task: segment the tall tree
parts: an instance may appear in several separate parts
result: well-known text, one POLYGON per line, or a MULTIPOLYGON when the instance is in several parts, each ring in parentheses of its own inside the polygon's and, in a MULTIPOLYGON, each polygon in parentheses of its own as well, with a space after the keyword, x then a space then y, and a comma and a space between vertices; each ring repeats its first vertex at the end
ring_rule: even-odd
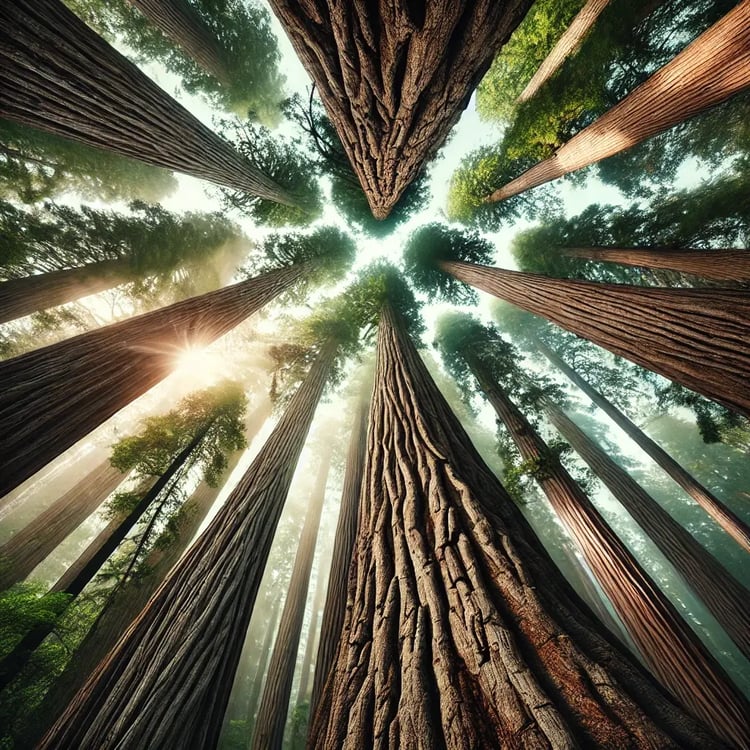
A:
POLYGON ((295 205, 303 202, 256 169, 93 31, 58 0, 13 0, 3 4, 0 19, 3 28, 0 85, 0 117, 155 165, 182 172, 283 203, 295 205))
POLYGON ((165 377, 173 368, 175 355, 190 345, 205 345, 227 332, 278 295, 302 280, 312 283, 341 273, 353 254, 353 242, 337 230, 324 228, 309 235, 297 235, 265 247, 271 262, 286 265, 235 285, 176 303, 167 307, 86 333, 0 363, 0 376, 5 386, 0 398, 0 453, 3 457, 0 497, 119 410, 165 377))

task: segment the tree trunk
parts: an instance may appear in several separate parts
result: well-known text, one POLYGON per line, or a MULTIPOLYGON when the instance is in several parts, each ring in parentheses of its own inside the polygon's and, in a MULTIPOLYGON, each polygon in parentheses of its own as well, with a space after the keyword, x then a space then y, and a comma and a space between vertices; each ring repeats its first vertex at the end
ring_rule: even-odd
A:
POLYGON ((364 399, 359 404, 352 430, 347 457, 342 495, 334 543, 332 559, 317 655, 309 715, 311 720, 335 656, 346 611, 347 595, 347 584, 353 549, 357 531, 359 504, 367 441, 367 405, 364 399))
POLYGON ((282 746, 301 632, 303 623, 309 583, 330 465, 331 453, 330 448, 321 461, 316 481, 308 506, 285 602, 280 621, 278 634, 268 670, 257 719, 254 726, 252 748, 256 750, 281 750, 282 746))
POLYGON ((601 261, 648 268, 673 270, 715 280, 743 282, 750 282, 750 249, 719 249, 713 250, 686 248, 675 249, 669 248, 637 247, 624 248, 614 247, 561 248, 566 256, 595 261, 601 261))
POLYGON ((250 730, 254 725, 263 686, 271 655, 272 646, 278 629, 280 610, 280 598, 275 598, 274 603, 274 608, 270 617, 258 661, 257 669, 254 677, 248 703, 246 718, 246 726, 248 730, 248 742, 250 737, 250 730))
POLYGON ((241 283, 176 303, 163 308, 94 330, 0 363, 0 381, 4 386, 0 394, 0 496, 30 476, 114 414, 167 376, 175 366, 175 355, 190 345, 204 346, 227 332, 289 287, 306 273, 307 264, 299 264, 268 273, 241 283))
POLYGON ((125 283, 133 279, 127 258, 120 260, 106 260, 76 268, 54 271, 0 282, 0 324, 43 310, 77 300, 82 297, 104 291, 125 283))
POLYGON ((57 0, 6 0, 0 7, 0 117, 157 166, 177 171, 288 205, 299 205, 298 200, 242 157, 226 142, 205 126, 57 0))
POLYGON ((177 565, 40 744, 39 749, 69 747, 85 750, 125 747, 215 748, 248 624, 278 521, 314 413, 334 361, 337 345, 328 342, 260 452, 206 530, 177 565))
POLYGON ((534 97, 537 92, 557 71, 569 56, 578 48, 593 26, 600 15, 608 5, 610 0, 588 0, 541 64, 518 98, 518 103, 522 103, 534 97))
POLYGON ((405 0, 352 0, 346 3, 300 3, 293 0, 270 0, 270 6, 284 27, 300 59, 313 80, 376 218, 386 218, 404 191, 441 146, 500 48, 507 40, 531 4, 530 0, 473 0, 433 0, 428 3, 405 0))
POLYGON ((750 0, 743 0, 736 7, 689 45, 671 61, 634 90, 620 102, 558 149, 555 155, 539 163, 486 198, 487 202, 501 201, 625 150, 741 92, 750 85, 750 0))
POLYGON ((618 465, 555 405, 547 402, 544 409, 552 423, 602 481, 677 570, 684 580, 695 592, 745 656, 750 659, 750 620, 747 607, 750 594, 726 569, 656 502, 618 465))
POLYGON ((0 550, 2 569, 0 573, 0 591, 5 589, 23 580, 73 531, 94 512, 125 478, 121 472, 110 464, 109 459, 105 459, 50 507, 24 528, 15 534, 0 550))
POLYGON ((318 624, 324 602, 324 595, 326 591, 326 579, 324 569, 319 569, 315 590, 307 639, 296 700, 296 706, 309 702, 310 692, 310 679, 313 666, 313 655, 317 653, 319 643, 318 624))
POLYGON ((220 43, 211 30, 186 0, 127 0, 136 8, 171 41, 179 47, 202 68, 225 86, 231 83, 230 75, 222 59, 220 43))
POLYGON ((661 468, 699 505, 705 510, 718 525, 749 553, 750 551, 750 527, 698 481, 670 455, 652 440, 635 424, 613 404, 597 391, 581 376, 562 359, 560 355, 537 339, 537 346, 547 359, 587 395, 589 399, 601 409, 661 468))
MULTIPOLYGON (((310 747, 347 749, 364 747, 533 748, 615 747, 619 748, 716 747, 718 741, 667 699, 580 605, 580 600, 559 574, 509 496, 479 456, 388 308, 382 314, 357 543, 352 565, 346 618, 334 667, 323 692, 314 721, 310 747)), ((687 684, 703 678, 685 669, 687 684)))
POLYGON ((745 415, 750 417, 750 350, 746 347, 750 328, 750 297, 745 291, 728 289, 664 289, 550 278, 541 275, 518 272, 460 262, 446 261, 439 263, 441 269, 458 279, 548 320, 613 352, 679 383, 745 415))

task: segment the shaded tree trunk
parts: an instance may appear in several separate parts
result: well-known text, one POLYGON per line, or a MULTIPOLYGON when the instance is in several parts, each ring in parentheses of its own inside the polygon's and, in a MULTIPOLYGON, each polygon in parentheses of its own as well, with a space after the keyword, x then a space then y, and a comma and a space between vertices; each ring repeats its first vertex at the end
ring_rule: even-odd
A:
POLYGON ((90 516, 126 477, 109 463, 109 459, 105 459, 51 506, 24 528, 15 534, 0 550, 0 559, 3 567, 0 573, 0 590, 5 589, 23 580, 73 531, 90 516))
POLYGON ((327 343, 256 458, 206 530, 166 578, 143 611, 104 660, 39 745, 40 750, 64 747, 95 750, 118 747, 183 747, 197 750, 215 748, 257 592, 289 486, 318 402, 334 362, 337 344, 327 343))
POLYGON ((633 247, 622 248, 616 247, 567 247, 561 249, 567 256, 594 261, 601 261, 655 269, 673 270, 715 280, 745 282, 750 281, 750 249, 713 249, 633 247))
MULTIPOLYGON (((549 559, 506 492, 476 452, 390 310, 382 314, 358 532, 345 622, 334 668, 322 694, 311 735, 311 748, 357 748, 379 744, 395 747, 495 748, 506 747, 548 748, 601 747, 636 748, 718 746, 715 740, 668 700, 592 618, 549 559)), ((701 677, 685 672, 689 683, 701 677)))
POLYGON ((519 96, 517 102, 522 103, 534 97, 538 91, 557 71, 569 56, 578 48, 593 26, 600 15, 609 4, 610 0, 588 0, 544 60, 519 96))
POLYGON ((330 448, 321 460, 316 480, 309 502, 289 585, 289 589, 281 616, 278 635, 269 666, 257 719, 254 724, 252 750, 282 750, 286 721, 304 615, 310 577, 317 539, 331 459, 330 448))
POLYGON ((500 3, 489 0, 434 0, 428 3, 353 0, 347 3, 299 3, 292 0, 270 0, 270 6, 284 27, 300 59, 313 80, 376 218, 386 218, 400 197, 444 141, 494 57, 528 10, 531 0, 510 0, 500 3))
POLYGON ((750 417, 750 351, 746 345, 750 329, 750 297, 745 291, 726 289, 669 289, 640 287, 554 278, 453 261, 442 261, 439 268, 458 279, 548 320, 646 368, 654 371, 745 415, 750 417))
POLYGON ((180 172, 288 205, 299 205, 294 197, 242 157, 226 142, 205 126, 57 0, 7 0, 0 9, 0 117, 151 164, 180 172))
POLYGON ((312 717, 335 656, 346 611, 348 578, 353 549, 357 531, 359 503, 367 442, 367 404, 363 399, 358 407, 353 426, 347 455, 342 495, 334 543, 332 559, 317 655, 309 715, 312 717))
POLYGON ((486 202, 501 201, 625 150, 741 92, 750 85, 750 2, 744 0, 689 45, 671 61, 634 90, 620 102, 560 147, 553 156, 539 163, 487 197, 486 202))
POLYGON ((326 591, 326 578, 323 569, 320 568, 316 584, 307 639, 296 700, 296 706, 309 701, 310 687, 310 680, 313 664, 313 656, 317 651, 319 643, 318 623, 324 603, 324 595, 326 591))
POLYGON ((696 593, 745 656, 750 658, 750 620, 747 607, 750 593, 703 547, 617 464, 554 404, 545 402, 545 411, 552 423, 597 475, 677 570, 684 580, 696 593))
POLYGON ((190 345, 203 346, 221 336, 287 289, 306 273, 305 263, 273 271, 238 284, 185 300, 160 309, 94 330, 0 363, 0 380, 4 385, 0 398, 0 496, 24 480, 169 374, 174 367, 176 354, 190 345))
POLYGON ((699 505, 705 510, 718 525, 749 553, 750 551, 750 527, 689 473, 684 467, 650 438, 634 423, 563 360, 558 353, 537 339, 537 346, 547 359, 573 382, 595 404, 600 408, 662 469, 699 505))

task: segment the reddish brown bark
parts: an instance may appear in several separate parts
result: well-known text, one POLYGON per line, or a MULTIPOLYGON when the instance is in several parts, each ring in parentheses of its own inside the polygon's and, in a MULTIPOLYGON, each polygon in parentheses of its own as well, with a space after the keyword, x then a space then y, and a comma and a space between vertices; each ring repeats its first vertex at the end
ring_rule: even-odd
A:
POLYGON ((283 25, 297 53, 313 80, 376 218, 385 218, 408 186, 442 144, 500 47, 504 44, 531 4, 528 0, 474 0, 434 0, 430 2, 353 0, 345 3, 329 3, 318 0, 302 3, 291 0, 271 0, 270 5, 283 25))
POLYGON ((673 59, 611 109, 557 150, 555 155, 539 163, 486 198, 487 202, 501 201, 629 148, 741 92, 750 85, 750 2, 743 0, 734 9, 695 40, 673 59))
POLYGON ((730 289, 664 289, 550 278, 538 275, 451 261, 440 263, 440 268, 458 279, 540 316, 609 350, 744 414, 750 417, 750 350, 747 345, 750 328, 750 296, 745 291, 730 289))

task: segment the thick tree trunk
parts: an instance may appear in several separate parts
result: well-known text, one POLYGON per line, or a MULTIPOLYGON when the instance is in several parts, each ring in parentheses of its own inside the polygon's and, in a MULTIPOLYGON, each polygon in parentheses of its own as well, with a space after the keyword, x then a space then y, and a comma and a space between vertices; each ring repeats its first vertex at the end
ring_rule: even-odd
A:
POLYGON ((222 59, 220 44, 211 30, 186 0, 127 0, 136 8, 171 41, 179 47, 202 68, 225 86, 231 82, 229 73, 222 59))
MULTIPOLYGON (((249 730, 254 726, 261 694, 271 655, 273 642, 278 630, 280 611, 280 598, 275 598, 274 607, 269 619, 259 658, 249 697, 246 716, 246 726, 249 730)), ((248 742, 250 732, 248 730, 248 742)))
POLYGON ((674 566, 685 581, 696 593, 745 656, 750 658, 750 618, 747 606, 750 594, 729 572, 652 498, 618 465, 555 405, 548 402, 544 409, 552 423, 608 488, 674 566))
POLYGON ((331 455, 330 449, 321 461, 316 481, 308 506, 289 585, 289 589, 281 616, 278 635, 269 666, 257 719, 255 723, 251 747, 255 750, 281 750, 282 746, 305 609, 309 583, 330 465, 331 455))
POLYGON ((671 61, 639 86, 624 99, 558 149, 554 156, 539 163, 486 198, 487 202, 501 201, 627 149, 741 92, 750 85, 750 0, 743 0, 736 7, 689 45, 671 61))
POLYGON ((256 168, 167 94, 77 17, 59 0, 5 0, 0 9, 0 117, 151 164, 180 172, 288 205, 298 205, 297 199, 256 168))
POLYGON ((0 550, 0 559, 2 566, 0 573, 0 591, 5 589, 23 580, 73 531, 94 512, 126 477, 106 459, 87 474, 71 489, 27 526, 13 536, 0 550))
POLYGON ((336 344, 327 344, 258 455, 203 534, 171 572, 132 625, 100 665, 38 747, 50 750, 65 747, 94 750, 119 747, 209 749, 216 745, 247 628, 279 517, 313 416, 334 361, 336 344))
POLYGON ((4 386, 0 394, 0 496, 30 476, 114 414, 167 376, 175 366, 175 355, 190 345, 204 346, 221 336, 287 289, 305 273, 307 265, 299 264, 268 273, 241 283, 176 303, 167 307, 94 330, 0 363, 0 381, 4 386))
POLYGON ((611 351, 738 411, 750 417, 750 350, 747 345, 750 328, 750 296, 745 291, 729 289, 664 289, 550 278, 538 275, 451 261, 439 263, 440 268, 458 279, 548 320, 611 351))
POLYGON ((588 0, 539 67, 518 98, 519 103, 525 102, 533 97, 537 92, 556 72, 562 65, 569 55, 573 53, 579 46, 608 4, 611 0, 588 0))
POLYGON ((367 442, 367 404, 363 399, 359 405, 353 426, 348 450, 342 495, 334 543, 332 559, 315 668, 315 672, 309 714, 312 718, 335 656, 346 611, 347 585, 352 554, 357 531, 359 503, 367 442))
MULTIPOLYGON (((718 743, 666 698, 628 656, 603 636, 606 631, 579 607, 580 601, 561 577, 506 492, 484 464, 427 373, 413 346, 387 308, 382 317, 358 532, 345 621, 335 665, 320 700, 310 741, 313 748, 408 747, 480 748, 523 747, 697 748, 718 743)), ((702 679, 683 665, 687 683, 702 679)))
POLYGON ((298 55, 313 80, 376 218, 386 218, 401 195, 444 141, 497 52, 521 20, 531 4, 530 0, 474 0, 433 0, 428 3, 405 0, 352 0, 346 3, 300 3, 293 0, 270 0, 270 5, 284 27, 298 55))
POLYGON ((750 249, 719 249, 713 250, 686 248, 675 249, 669 248, 637 247, 567 247, 561 249, 567 256, 594 261, 601 261, 648 268, 673 270, 715 280, 743 282, 750 282, 750 249))
POLYGON ((133 276, 129 269, 129 260, 106 260, 76 268, 54 271, 0 282, 0 324, 43 310, 77 300, 82 297, 107 290, 132 280, 133 276))
POLYGON ((661 468, 741 546, 750 553, 750 527, 698 481, 670 455, 650 438, 620 410, 593 387, 561 358, 559 354, 537 339, 537 346, 549 361, 562 372, 600 408, 661 468))

